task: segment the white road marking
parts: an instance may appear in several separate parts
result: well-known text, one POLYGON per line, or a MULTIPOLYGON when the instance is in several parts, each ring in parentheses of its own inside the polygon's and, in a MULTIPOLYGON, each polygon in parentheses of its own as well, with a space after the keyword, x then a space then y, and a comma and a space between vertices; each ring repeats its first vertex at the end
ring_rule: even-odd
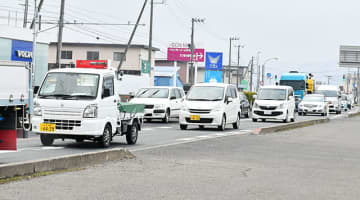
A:
POLYGON ((11 151, 3 150, 5 151, 1 150, 0 149, 0 154, 3 153, 15 153, 20 151, 11 151))
POLYGON ((156 128, 163 129, 172 129, 174 127, 158 127, 156 128))
POLYGON ((53 150, 64 149, 64 147, 53 147, 49 146, 51 147, 41 147, 41 150, 53 150))
POLYGON ((143 128, 142 131, 152 131, 154 129, 150 128, 143 128))
POLYGON ((195 138, 179 138, 181 139, 176 139, 176 141, 192 141, 197 139, 195 138))
POLYGON ((200 136, 195 137, 198 138, 210 138, 214 136, 209 135, 202 135, 200 136))

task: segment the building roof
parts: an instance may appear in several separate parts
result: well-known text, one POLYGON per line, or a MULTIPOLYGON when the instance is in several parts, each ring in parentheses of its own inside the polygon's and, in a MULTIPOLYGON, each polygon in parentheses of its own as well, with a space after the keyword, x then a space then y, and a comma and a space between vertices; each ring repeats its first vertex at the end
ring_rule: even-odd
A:
MULTIPOLYGON (((107 43, 85 43, 67 42, 63 42, 62 45, 65 46, 101 46, 105 47, 122 48, 126 48, 127 46, 127 44, 123 44, 107 43)), ((137 44, 130 45, 130 48, 136 48, 149 49, 149 46, 145 45, 138 44, 137 44)), ((152 50, 155 51, 160 51, 160 49, 155 47, 152 47, 152 50)), ((53 45, 57 45, 57 42, 50 42, 50 46, 53 45)))

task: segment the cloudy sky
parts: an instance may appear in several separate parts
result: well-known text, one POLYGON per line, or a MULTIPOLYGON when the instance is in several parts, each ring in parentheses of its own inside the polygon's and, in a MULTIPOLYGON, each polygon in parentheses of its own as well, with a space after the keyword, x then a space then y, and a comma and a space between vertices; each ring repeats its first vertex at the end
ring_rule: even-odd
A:
MULTIPOLYGON (((295 70, 314 73, 317 80, 325 81, 328 75, 333 76, 331 83, 336 84, 341 83, 342 74, 349 70, 337 68, 339 45, 360 45, 360 27, 358 23, 360 16, 360 2, 356 0, 221 0, 167 0, 162 4, 156 4, 154 12, 154 45, 162 50, 156 56, 162 58, 166 58, 166 50, 170 42, 190 42, 191 24, 191 17, 197 17, 206 19, 204 24, 195 24, 195 37, 196 45, 210 51, 224 52, 224 63, 228 64, 229 38, 234 36, 239 37, 241 41, 234 41, 234 45, 241 43, 246 46, 241 50, 241 65, 247 65, 250 59, 260 51, 260 64, 270 57, 279 57, 278 61, 269 62, 266 66, 266 71, 275 74, 295 70)), ((122 23, 135 22, 144 0, 104 0, 100 1, 88 0, 66 0, 65 21, 112 23, 122 23)), ((87 42, 126 43, 130 35, 132 26, 100 26, 66 25, 64 35, 64 41, 87 42)), ((20 26, 24 8, 20 5, 25 0, 0 0, 0 24, 8 24, 9 10, 11 18, 10 25, 16 26, 16 11, 18 16, 17 26, 20 26)), ((54 22, 58 17, 60 0, 45 0, 42 14, 43 20, 54 22)), ((139 27, 134 43, 148 43, 149 6, 148 5, 141 21, 145 26, 139 27)), ((45 33, 50 35, 52 39, 56 40, 57 31, 53 30, 45 33)), ((232 62, 237 62, 237 53, 235 47, 233 51, 232 62)), ((35 0, 29 0, 32 6, 35 0)), ((154 0, 160 3, 162 0, 154 0)))

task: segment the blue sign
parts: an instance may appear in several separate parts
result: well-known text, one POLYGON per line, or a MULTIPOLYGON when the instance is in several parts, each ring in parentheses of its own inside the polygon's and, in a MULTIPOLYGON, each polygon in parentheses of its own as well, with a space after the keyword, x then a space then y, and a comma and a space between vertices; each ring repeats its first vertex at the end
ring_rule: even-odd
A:
POLYGON ((223 53, 215 52, 206 52, 205 70, 222 70, 223 66, 223 53))
POLYGON ((267 73, 266 75, 268 79, 269 78, 271 77, 271 73, 267 73))
POLYGON ((14 61, 32 62, 33 45, 32 42, 21 41, 17 40, 12 40, 11 60, 14 61))
POLYGON ((222 71, 212 70, 205 70, 205 78, 204 82, 208 83, 209 82, 213 82, 222 83, 222 73, 223 73, 222 71))

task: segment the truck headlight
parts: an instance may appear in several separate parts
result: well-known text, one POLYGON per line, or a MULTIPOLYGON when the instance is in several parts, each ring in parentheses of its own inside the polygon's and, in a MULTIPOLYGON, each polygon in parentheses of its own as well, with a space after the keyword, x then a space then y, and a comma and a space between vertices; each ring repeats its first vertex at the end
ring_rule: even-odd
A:
POLYGON ((91 104, 93 105, 88 105, 85 109, 83 113, 83 118, 96 118, 97 116, 97 105, 95 104, 91 104))
POLYGON ((33 114, 36 116, 42 116, 42 110, 40 106, 41 105, 35 104, 34 103, 33 114))

